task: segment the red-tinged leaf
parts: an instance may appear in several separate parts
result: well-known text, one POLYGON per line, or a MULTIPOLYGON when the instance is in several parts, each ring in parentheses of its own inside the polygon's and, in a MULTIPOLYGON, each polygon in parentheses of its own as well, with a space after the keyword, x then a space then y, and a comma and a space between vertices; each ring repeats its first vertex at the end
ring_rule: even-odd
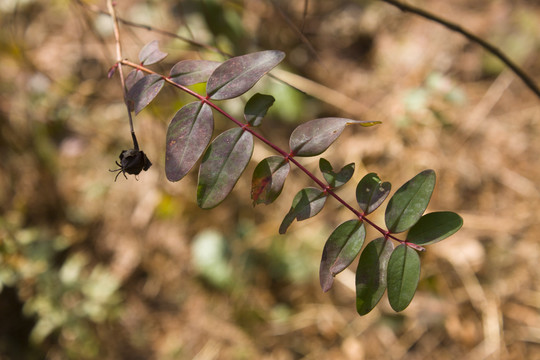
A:
POLYGON ((128 93, 128 101, 130 105, 130 109, 134 111, 137 115, 143 109, 157 96, 159 92, 162 88, 164 84, 164 80, 160 76, 155 74, 151 74, 144 77, 138 81, 131 88, 128 93))
POLYGON ((212 73, 221 63, 219 62, 203 60, 183 60, 174 65, 170 72, 170 79, 175 83, 186 86, 206 82, 212 73))
POLYGON ((328 160, 321 158, 319 162, 319 166, 320 170, 328 184, 332 189, 338 188, 342 186, 350 180, 354 173, 355 168, 355 164, 351 163, 346 165, 338 172, 334 172, 332 167, 328 160))
POLYGON ((392 309, 398 312, 403 310, 408 306, 415 294, 420 276, 420 259, 417 252, 404 244, 401 244, 395 249, 390 257, 388 264, 388 298, 392 309))
POLYGON ((410 229, 406 240, 415 244, 426 246, 438 242, 452 235, 462 227, 463 223, 463 219, 457 214, 452 212, 448 212, 435 212, 429 213, 421 217, 419 221, 410 229))
POLYGON ((245 106, 244 115, 246 122, 255 127, 260 125, 269 108, 272 106, 275 100, 273 96, 257 93, 248 100, 245 106))
POLYGON ((363 251, 360 257, 356 273, 356 303, 357 311, 360 315, 364 315, 370 312, 378 303, 386 290, 387 284, 387 268, 388 262, 393 250, 393 245, 391 241, 382 237, 374 240, 367 245, 363 251))
POLYGON ((197 191, 197 202, 200 207, 206 209, 214 207, 224 200, 231 191, 249 162, 253 151, 253 136, 240 128, 234 128, 226 131, 218 136, 210 145, 204 155, 199 171, 199 175, 197 191))
POLYGON ((284 183, 289 172, 290 166, 288 162, 283 157, 277 156, 272 156, 261 161, 256 167, 253 174, 251 196, 254 205, 262 203, 265 204, 270 204, 279 196, 283 188, 284 183))
POLYGON ((312 120, 298 126, 292 133, 289 141, 290 149, 295 156, 313 156, 318 155, 325 151, 337 138, 342 132, 347 124, 362 124, 366 122, 348 119, 329 117, 312 120))
POLYGON ((293 200, 292 205, 288 213, 285 217, 280 226, 279 231, 280 234, 284 234, 295 219, 301 221, 317 215, 323 208, 327 198, 327 195, 320 189, 310 187, 303 189, 296 194, 293 200))
POLYGON ((139 59, 142 65, 150 65, 158 62, 164 59, 168 54, 163 52, 159 50, 158 41, 154 40, 144 46, 141 50, 139 54, 139 59))
POLYGON ((128 73, 125 80, 126 89, 129 91, 133 86, 135 84, 141 79, 144 77, 144 73, 137 69, 135 69, 128 73))
POLYGON ((358 220, 349 220, 339 225, 332 233, 325 244, 322 255, 319 274, 321 287, 323 292, 327 292, 332 287, 334 275, 335 276, 349 266, 359 253, 364 243, 366 233, 365 228, 362 222, 358 220))
POLYGON ((213 116, 211 108, 206 104, 199 102, 193 102, 184 106, 175 114, 168 127, 166 139, 166 147, 165 170, 168 181, 177 181, 183 178, 191 169, 199 159, 210 142, 213 130, 213 116))
POLYGON ((356 198, 360 208, 366 215, 374 211, 384 202, 391 190, 391 184, 388 182, 382 182, 376 173, 369 173, 362 178, 358 184, 356 190, 356 198))
POLYGON ((268 50, 231 58, 222 64, 213 72, 208 80, 206 88, 208 96, 214 100, 222 100, 236 97, 244 93, 253 87, 259 80, 264 75, 282 61, 285 56, 283 52, 275 50, 268 50))
POLYGON ((389 202, 385 214, 385 222, 387 227, 390 232, 395 233, 403 232, 409 229, 419 220, 426 209, 434 189, 436 177, 434 170, 424 170, 400 187, 392 197, 389 202))

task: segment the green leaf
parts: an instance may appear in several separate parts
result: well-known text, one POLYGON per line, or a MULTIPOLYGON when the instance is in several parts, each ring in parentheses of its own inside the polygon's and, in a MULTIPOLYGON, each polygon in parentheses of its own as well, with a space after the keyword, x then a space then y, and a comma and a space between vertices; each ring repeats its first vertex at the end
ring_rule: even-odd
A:
POLYGON ((224 200, 233 188, 249 162, 253 151, 253 136, 240 128, 234 128, 228 130, 216 137, 205 152, 199 171, 199 175, 197 191, 197 202, 200 207, 206 209, 214 207, 224 200))
POLYGON ((141 50, 139 54, 139 60, 142 65, 150 65, 158 62, 164 59, 168 54, 163 52, 159 50, 158 41, 154 40, 144 46, 141 50))
POLYGON ((260 79, 264 75, 282 61, 285 56, 283 52, 275 50, 268 50, 231 58, 216 68, 208 80, 206 88, 207 94, 212 100, 223 100, 236 97, 244 93, 253 87, 260 79))
POLYGON ((212 73, 221 63, 219 62, 203 60, 184 60, 175 64, 170 71, 170 79, 175 83, 186 86, 206 82, 212 73))
POLYGON ((458 214, 451 212, 433 212, 422 216, 418 222, 410 229, 407 237, 407 241, 419 245, 429 245, 440 241, 456 233, 463 226, 463 219, 458 214))
POLYGON ((199 159, 210 142, 213 130, 213 115, 210 107, 206 104, 199 102, 193 102, 181 108, 175 115, 168 126, 166 138, 166 146, 165 169, 168 181, 177 181, 183 178, 191 169, 199 159))
POLYGON ((152 74, 143 77, 134 84, 130 89, 127 96, 129 105, 131 110, 137 114, 143 109, 156 97, 163 86, 164 82, 160 75, 152 74))
POLYGON ((391 190, 391 184, 388 182, 382 182, 376 173, 369 173, 362 178, 358 184, 356 190, 356 198, 360 208, 366 215, 374 211, 384 202, 391 190))
POLYGON ((420 259, 416 251, 404 244, 401 244, 395 249, 390 257, 388 264, 388 297, 391 307, 398 312, 403 310, 408 306, 415 294, 420 276, 420 259))
POLYGON ((244 115, 246 122, 255 127, 260 125, 269 108, 272 106, 275 100, 273 96, 257 93, 248 100, 245 106, 244 115))
POLYGON ((281 193, 285 181, 290 169, 290 165, 283 157, 277 156, 272 156, 261 161, 256 167, 253 174, 251 196, 254 205, 262 203, 269 204, 273 202, 281 193))
POLYGON ((424 170, 407 182, 397 190, 390 200, 385 213, 385 220, 388 230, 393 233, 399 233, 405 231, 414 225, 420 218, 426 209, 434 189, 436 176, 434 170, 424 170))
POLYGON ((346 165, 337 173, 334 172, 332 167, 330 163, 325 158, 321 158, 319 162, 319 168, 328 184, 332 189, 338 188, 348 182, 353 175, 355 168, 355 164, 351 163, 346 165))
POLYGON ((347 124, 357 124, 374 123, 365 121, 357 121, 349 119, 329 117, 316 119, 309 121, 298 126, 292 133, 289 142, 291 152, 296 156, 301 156, 305 157, 318 155, 325 151, 337 138, 342 132, 347 124))
POLYGON ((327 292, 332 287, 334 275, 335 276, 349 266, 359 253, 363 245, 365 239, 366 231, 362 222, 358 220, 349 220, 339 225, 332 233, 325 244, 322 255, 319 274, 321 287, 323 292, 327 292))
POLYGON ((363 251, 360 257, 356 273, 356 305, 357 311, 360 315, 364 315, 370 312, 378 303, 386 290, 387 284, 387 264, 393 249, 393 242, 382 237, 374 240, 367 245, 363 251))
POLYGON ((301 221, 314 216, 320 212, 324 206, 327 198, 326 194, 320 189, 310 187, 303 189, 296 194, 293 200, 292 205, 288 213, 285 217, 279 229, 279 234, 284 234, 295 219, 301 221))

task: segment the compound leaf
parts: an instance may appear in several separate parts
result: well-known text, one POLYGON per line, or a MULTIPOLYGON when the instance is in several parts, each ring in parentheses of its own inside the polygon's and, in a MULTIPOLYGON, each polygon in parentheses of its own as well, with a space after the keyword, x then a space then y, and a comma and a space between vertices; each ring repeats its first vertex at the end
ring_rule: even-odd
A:
POLYGON ((398 312, 403 310, 408 306, 415 294, 420 276, 420 259, 416 251, 404 244, 401 244, 395 249, 390 257, 388 264, 388 298, 392 309, 398 312))
POLYGON ((163 52, 159 50, 158 41, 154 40, 144 46, 141 50, 139 54, 139 59, 142 65, 150 65, 158 62, 164 59, 168 54, 163 52))
POLYGON ((326 242, 323 250, 319 274, 321 287, 323 292, 327 292, 332 287, 334 275, 335 276, 349 266, 359 253, 365 240, 366 232, 364 224, 358 220, 349 220, 339 225, 332 233, 326 242))
POLYGON ((450 236, 459 230, 463 224, 463 220, 457 213, 444 211, 442 212, 435 212, 429 213, 421 217, 419 221, 410 229, 407 238, 409 242, 420 245, 429 245, 440 241, 450 236))
POLYGON ((389 232, 398 233, 405 231, 414 225, 420 218, 426 209, 434 189, 436 176, 434 170, 424 170, 407 182, 397 190, 390 200, 385 213, 385 222, 389 232))
POLYGON ((290 165, 283 157, 277 156, 272 156, 262 160, 256 167, 253 174, 252 183, 251 196, 254 205, 262 203, 269 204, 273 202, 281 193, 285 181, 290 169, 290 165))
POLYGON ((184 60, 175 64, 170 71, 170 79, 175 83, 186 86, 206 82, 212 73, 221 63, 219 62, 203 60, 184 60))
POLYGON ((323 152, 334 142, 344 129, 346 125, 353 124, 359 124, 365 126, 369 123, 373 125, 377 122, 359 121, 342 118, 329 117, 316 119, 309 121, 298 126, 292 133, 289 142, 291 152, 296 156, 303 156, 303 157, 319 155, 323 152))
POLYGON ((273 96, 257 93, 248 100, 245 106, 244 115, 246 122, 253 126, 259 126, 261 123, 268 110, 273 104, 275 100, 273 96))
POLYGON ((197 202, 200 207, 206 209, 214 207, 224 200, 231 191, 247 165, 251 157, 253 150, 253 136, 249 133, 240 128, 234 128, 226 131, 214 139, 204 154, 199 173, 197 192, 197 202))
POLYGON ((370 312, 377 304, 385 292, 387 285, 387 268, 388 262, 393 250, 393 243, 389 240, 382 237, 374 240, 367 245, 363 251, 360 257, 356 273, 356 305, 357 311, 360 315, 364 315, 370 312))
POLYGON ((275 50, 267 50, 231 58, 216 68, 208 80, 206 88, 207 94, 211 99, 218 100, 230 99, 238 96, 244 93, 253 87, 259 80, 264 75, 282 61, 285 56, 283 52, 275 50))
POLYGON ((323 208, 327 198, 326 194, 324 194, 322 190, 310 187, 300 190, 295 196, 293 200, 292 205, 288 213, 285 217, 280 226, 279 231, 280 234, 284 234, 295 219, 301 221, 317 215, 323 208))
POLYGON ((164 84, 164 80, 159 75, 153 74, 145 76, 136 82, 130 89, 127 96, 130 105, 130 109, 134 111, 137 114, 143 109, 157 96, 159 92, 162 88, 164 84))
POLYGON ((183 178, 191 169, 199 159, 210 142, 213 130, 213 116, 211 108, 206 104, 199 102, 193 102, 181 108, 175 115, 168 126, 166 138, 166 146, 165 169, 168 181, 177 181, 183 178))
POLYGON ((356 190, 356 198, 360 208, 365 214, 373 213, 385 200, 390 192, 391 188, 391 184, 388 182, 382 182, 376 173, 369 173, 362 178, 358 184, 356 190))
POLYGON ((338 172, 334 172, 332 167, 328 160, 320 157, 319 163, 319 167, 322 174, 325 179, 330 187, 334 189, 340 187, 349 181, 352 176, 353 176, 355 168, 355 164, 351 163, 346 165, 338 172))

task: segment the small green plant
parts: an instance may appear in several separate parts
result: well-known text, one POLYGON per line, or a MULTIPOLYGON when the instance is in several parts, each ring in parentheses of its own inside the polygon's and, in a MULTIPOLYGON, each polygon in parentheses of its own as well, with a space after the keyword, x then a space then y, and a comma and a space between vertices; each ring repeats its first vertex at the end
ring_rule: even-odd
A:
MULTIPOLYGON (((140 51, 138 64, 122 59, 110 70, 110 77, 121 64, 134 68, 125 79, 125 98, 131 120, 131 112, 138 114, 155 98, 163 87, 167 83, 193 96, 196 100, 180 108, 169 124, 166 137, 165 168, 168 181, 179 181, 201 160, 198 173, 197 202, 202 209, 211 209, 220 204, 232 190, 251 159, 255 138, 270 147, 278 154, 260 161, 253 172, 251 194, 253 204, 270 204, 279 197, 292 164, 305 173, 318 186, 301 189, 296 195, 279 228, 279 233, 284 234, 295 220, 300 221, 313 217, 321 211, 329 198, 333 198, 351 211, 353 218, 339 225, 329 237, 323 249, 320 267, 320 282, 323 292, 331 289, 334 277, 349 266, 361 252, 356 274, 356 300, 358 314, 363 315, 373 310, 387 288, 389 303, 396 312, 406 308, 413 298, 420 276, 420 259, 417 251, 425 251, 424 246, 443 240, 460 229, 463 223, 460 216, 451 212, 436 212, 424 214, 435 186, 435 174, 433 170, 424 170, 400 187, 390 199, 385 211, 385 226, 379 226, 369 219, 368 215, 381 206, 390 193, 391 183, 382 181, 375 173, 366 174, 356 186, 357 208, 339 197, 337 190, 352 178, 355 166, 352 162, 336 172, 328 160, 320 158, 319 167, 323 180, 318 177, 303 166, 297 158, 321 155, 336 140, 348 125, 373 126, 380 122, 331 117, 315 119, 299 125, 290 135, 288 151, 280 148, 256 131, 274 100, 273 96, 257 93, 246 102, 242 122, 229 114, 214 102, 238 97, 248 91, 266 74, 283 60, 286 54, 276 50, 261 51, 231 58, 223 63, 203 60, 183 60, 174 65, 167 76, 156 73, 147 67, 164 59, 168 55, 159 49, 157 41, 152 41, 140 51), (214 125, 214 112, 218 112, 237 126, 223 132, 212 140, 214 125), (366 224, 376 229, 382 235, 372 241, 362 250, 366 236, 366 224), (199 83, 206 83, 206 93, 201 95, 186 87, 199 83), (407 231, 407 236, 403 239, 397 236, 407 231)), ((127 150, 139 154, 139 160, 132 166, 126 159, 126 150, 121 154, 118 173, 138 174, 143 170, 148 170, 150 162, 139 148, 133 129, 134 149, 127 150)))

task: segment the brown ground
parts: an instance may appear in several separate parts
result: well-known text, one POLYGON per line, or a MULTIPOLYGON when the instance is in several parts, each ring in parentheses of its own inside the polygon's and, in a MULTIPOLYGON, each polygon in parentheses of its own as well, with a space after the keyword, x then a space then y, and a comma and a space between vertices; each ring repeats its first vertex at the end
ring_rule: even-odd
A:
MULTIPOLYGON (((384 122, 376 128, 349 128, 324 155, 337 167, 355 161, 356 175, 340 194, 354 205, 354 185, 366 172, 376 172, 396 188, 424 168, 436 170, 438 183, 429 210, 451 210, 464 216, 464 228, 450 239, 429 247, 422 257, 422 279, 412 304, 400 314, 392 312, 385 297, 373 312, 361 318, 355 312, 353 271, 340 274, 332 291, 323 295, 318 284, 318 264, 324 241, 335 226, 352 215, 332 201, 318 217, 293 225, 285 237, 276 233, 295 193, 303 186, 313 186, 300 171, 291 171, 282 195, 275 204, 253 208, 249 196, 250 174, 258 161, 272 153, 257 143, 252 163, 227 200, 214 210, 199 210, 195 204, 196 171, 178 183, 169 183, 164 176, 164 137, 169 119, 189 98, 168 87, 134 122, 141 145, 155 165, 136 180, 108 173, 121 150, 130 146, 129 130, 117 79, 105 79, 114 51, 109 19, 73 2, 57 1, 12 5, 8 0, 0 9, 0 149, 0 359, 74 358, 140 359, 540 359, 540 233, 539 208, 540 100, 511 72, 476 45, 442 27, 378 1, 310 1, 308 15, 303 22, 303 2, 276 1, 282 13, 268 1, 216 1, 225 8, 212 12, 211 0, 204 2, 210 14, 230 23, 220 24, 218 37, 210 31, 195 2, 181 1, 173 8, 166 2, 118 2, 121 17, 186 35, 237 54, 268 48, 284 50, 288 56, 276 75, 309 94, 304 96, 269 79, 256 89, 276 96, 276 103, 260 132, 283 147, 296 124, 321 116, 343 116, 384 122), (196 260, 204 240, 215 241, 196 260), (300 27, 310 43, 304 42, 290 24, 300 27), (214 272, 205 270, 204 259, 210 259, 214 272)), ((540 5, 535 1, 436 1, 412 2, 456 22, 500 47, 540 83, 540 5)), ((141 45, 156 38, 170 55, 163 64, 152 67, 165 74, 177 60, 195 58, 217 59, 216 53, 202 51, 155 32, 123 26, 124 55, 135 62, 141 45)), ((234 115, 241 115, 241 101, 226 107, 234 115)), ((216 115, 216 129, 223 130, 231 125, 216 115)), ((317 158, 301 160, 310 169, 316 172, 317 158)), ((383 212, 376 212, 372 218, 382 225, 383 212)), ((103 0, 94 4, 105 10, 103 0)))

